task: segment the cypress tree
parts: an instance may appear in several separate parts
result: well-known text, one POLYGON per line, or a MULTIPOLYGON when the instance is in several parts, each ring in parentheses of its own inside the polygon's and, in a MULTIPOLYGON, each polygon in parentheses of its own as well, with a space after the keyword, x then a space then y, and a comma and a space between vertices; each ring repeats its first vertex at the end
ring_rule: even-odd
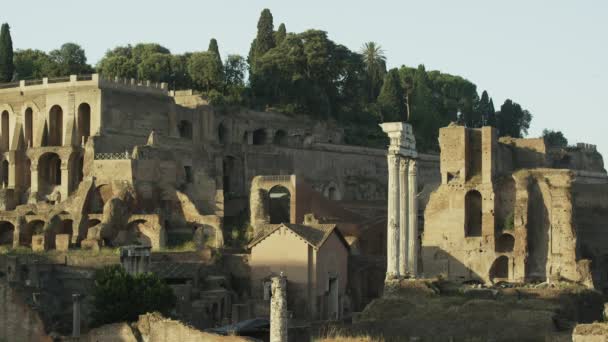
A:
POLYGON ((377 101, 383 121, 406 121, 405 106, 405 99, 404 101, 405 92, 401 84, 398 69, 394 68, 389 71, 385 78, 379 95, 377 101))
POLYGON ((282 43, 285 38, 287 33, 285 24, 283 23, 281 23, 276 33, 275 34, 275 40, 276 46, 278 46, 282 43))
POLYGON ((260 57, 275 46, 273 19, 272 15, 269 9, 264 9, 261 14, 257 27, 258 29, 254 49, 254 59, 260 57))
POLYGON ((8 24, 4 23, 1 28, 0 33, 0 82, 9 82, 12 80, 14 71, 13 52, 12 40, 10 34, 10 28, 8 24))
POLYGON ((487 125, 489 117, 490 106, 489 97, 487 91, 484 90, 478 105, 478 111, 482 121, 480 126, 484 126, 487 125))
POLYGON ((493 102, 493 101, 490 97, 488 115, 486 125, 494 127, 497 127, 496 117, 496 113, 495 108, 493 102))
POLYGON ((217 41, 215 38, 212 38, 209 43, 209 46, 207 51, 212 53, 215 54, 216 58, 220 65, 222 65, 222 62, 217 41))

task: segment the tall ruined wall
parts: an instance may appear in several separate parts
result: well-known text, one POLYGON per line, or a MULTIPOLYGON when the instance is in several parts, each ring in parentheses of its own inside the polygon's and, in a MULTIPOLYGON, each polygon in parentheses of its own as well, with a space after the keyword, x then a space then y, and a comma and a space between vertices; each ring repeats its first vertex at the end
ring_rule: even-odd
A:
POLYGON ((608 269, 608 234, 608 177, 593 177, 577 176, 576 180, 573 184, 572 188, 574 203, 574 215, 573 220, 576 228, 577 242, 577 246, 576 250, 578 259, 586 259, 591 260, 591 270, 594 283, 599 290, 606 290, 608 287, 608 275, 605 270, 608 269))
POLYGON ((53 340, 46 334, 43 322, 35 311, 30 308, 19 294, 6 283, 6 279, 0 279, 0 340, 5 341, 42 342, 46 341, 50 342, 53 340))

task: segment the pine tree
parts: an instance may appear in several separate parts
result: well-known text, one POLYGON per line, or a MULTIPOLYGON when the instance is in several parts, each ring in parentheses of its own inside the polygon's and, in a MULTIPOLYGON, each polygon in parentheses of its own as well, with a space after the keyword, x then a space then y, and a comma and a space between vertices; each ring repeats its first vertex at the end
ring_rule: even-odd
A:
POLYGON ((276 46, 279 46, 283 41, 286 37, 287 33, 286 31, 286 27, 284 23, 281 23, 278 29, 275 33, 274 38, 275 36, 275 40, 276 46))
POLYGON ((379 95, 377 101, 383 121, 387 122, 390 121, 406 121, 406 118, 405 92, 401 84, 400 77, 398 69, 395 68, 390 70, 384 79, 384 81, 379 95))
POLYGON ((253 64, 255 64, 255 59, 256 59, 262 56, 276 45, 275 43, 274 34, 273 18, 271 13, 269 9, 264 9, 261 14, 257 27, 258 28, 257 35, 255 41, 255 45, 252 45, 253 51, 253 64))
POLYGON ((12 40, 10 34, 10 28, 8 24, 4 23, 1 28, 0 33, 0 82, 9 82, 12 80, 14 71, 13 52, 12 40))

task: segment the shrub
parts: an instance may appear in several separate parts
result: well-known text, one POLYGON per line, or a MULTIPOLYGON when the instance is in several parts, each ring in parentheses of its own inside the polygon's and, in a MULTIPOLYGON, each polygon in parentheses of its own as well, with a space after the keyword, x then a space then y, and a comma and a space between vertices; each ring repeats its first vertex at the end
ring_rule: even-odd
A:
POLYGON ((95 286, 93 292, 93 302, 94 310, 92 314, 94 326, 123 321, 136 321, 139 315, 149 312, 159 311, 164 315, 168 315, 171 309, 175 306, 176 298, 170 287, 154 274, 150 273, 144 273, 133 276, 129 274, 119 265, 104 267, 95 274, 95 286))

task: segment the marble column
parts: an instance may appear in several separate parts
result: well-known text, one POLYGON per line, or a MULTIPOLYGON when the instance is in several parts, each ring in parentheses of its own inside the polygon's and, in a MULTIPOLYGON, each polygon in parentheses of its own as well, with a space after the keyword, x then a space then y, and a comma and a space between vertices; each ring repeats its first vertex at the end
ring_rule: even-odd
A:
POLYGON ((399 211, 399 203, 400 191, 399 180, 400 156, 389 152, 387 156, 388 164, 388 209, 387 232, 387 267, 386 278, 399 277, 399 222, 400 216, 399 211))
POLYGON ((287 280, 281 271, 280 276, 274 277, 271 280, 271 288, 272 294, 270 306, 270 342, 288 342, 288 321, 287 298, 287 280))
POLYGON ((410 161, 408 157, 402 157, 400 162, 399 175, 400 191, 399 198, 400 196, 399 207, 400 218, 399 233, 399 272, 401 276, 405 276, 408 271, 407 263, 408 255, 408 250, 409 219, 408 215, 409 211, 408 190, 409 189, 408 182, 408 169, 410 161))
POLYGON ((408 241, 408 271, 411 277, 415 278, 418 274, 417 265, 418 267, 418 209, 417 186, 417 160, 411 160, 409 164, 409 171, 408 175, 409 180, 408 199, 409 208, 408 241))
POLYGON ((79 294, 74 294, 72 295, 73 301, 73 325, 72 336, 75 337, 80 337, 80 326, 81 322, 80 301, 81 295, 79 294))

